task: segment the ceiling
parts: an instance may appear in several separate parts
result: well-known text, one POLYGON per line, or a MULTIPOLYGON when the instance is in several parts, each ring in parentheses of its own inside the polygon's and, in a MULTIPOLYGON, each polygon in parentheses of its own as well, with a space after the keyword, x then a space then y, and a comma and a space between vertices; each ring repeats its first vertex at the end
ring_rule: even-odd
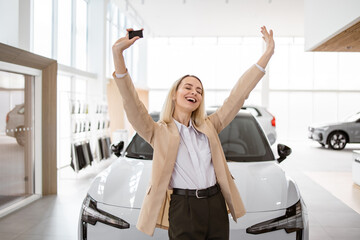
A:
POLYGON ((275 36, 287 36, 304 37, 304 0, 127 0, 127 4, 140 16, 144 23, 144 34, 148 33, 155 37, 199 37, 220 36, 228 37, 243 36, 259 36, 260 32, 260 27, 264 25, 274 30, 275 36))

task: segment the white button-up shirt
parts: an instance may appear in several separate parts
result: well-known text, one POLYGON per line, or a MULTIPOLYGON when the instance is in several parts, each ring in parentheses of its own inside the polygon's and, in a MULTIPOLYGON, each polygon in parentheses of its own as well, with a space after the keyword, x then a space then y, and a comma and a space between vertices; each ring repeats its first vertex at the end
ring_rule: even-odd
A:
POLYGON ((211 156, 211 152, 207 136, 194 128, 191 120, 189 121, 189 128, 173 119, 179 131, 180 137, 181 138, 176 161, 170 183, 170 188, 195 189, 202 189, 210 187, 216 184, 216 178, 211 156))

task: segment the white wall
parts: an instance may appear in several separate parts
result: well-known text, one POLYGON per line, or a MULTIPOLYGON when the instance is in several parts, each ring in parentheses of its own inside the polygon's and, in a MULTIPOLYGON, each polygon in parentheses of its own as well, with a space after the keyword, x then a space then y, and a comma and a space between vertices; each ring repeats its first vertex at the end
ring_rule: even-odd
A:
POLYGON ((0 42, 9 45, 16 47, 18 47, 18 41, 19 35, 18 37, 19 21, 19 1, 17 0, 0 0, 0 42))
POLYGON ((305 50, 309 51, 315 48, 360 20, 360 1, 358 0, 304 0, 305 2, 305 50))

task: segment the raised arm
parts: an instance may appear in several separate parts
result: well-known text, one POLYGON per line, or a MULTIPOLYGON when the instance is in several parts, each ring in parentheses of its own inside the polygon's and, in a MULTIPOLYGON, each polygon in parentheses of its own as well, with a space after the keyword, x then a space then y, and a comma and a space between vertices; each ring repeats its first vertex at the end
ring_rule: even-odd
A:
MULTIPOLYGON (((135 37, 129 40, 129 33, 125 36, 116 41, 112 47, 113 56, 115 69, 113 76, 122 98, 124 107, 127 117, 129 121, 137 132, 141 136, 148 142, 151 144, 151 140, 154 132, 155 124, 148 112, 146 108, 143 104, 139 98, 135 88, 129 75, 126 68, 125 61, 122 53, 139 39, 139 37, 135 37)), ((128 32, 134 29, 127 29, 128 32)))
POLYGON ((217 130, 218 133, 222 131, 233 119, 239 111, 248 97, 250 93, 261 79, 265 73, 261 70, 265 69, 274 52, 275 45, 273 37, 273 31, 268 32, 264 25, 261 29, 262 37, 266 44, 266 50, 257 62, 257 67, 255 64, 251 67, 242 75, 233 88, 228 98, 224 102, 222 106, 213 114, 209 118, 217 130))
POLYGON ((263 68, 265 69, 269 61, 273 54, 274 54, 275 44, 273 37, 273 31, 271 30, 270 29, 269 33, 264 25, 263 27, 261 27, 262 38, 263 38, 266 44, 266 49, 264 53, 258 61, 257 64, 263 68))

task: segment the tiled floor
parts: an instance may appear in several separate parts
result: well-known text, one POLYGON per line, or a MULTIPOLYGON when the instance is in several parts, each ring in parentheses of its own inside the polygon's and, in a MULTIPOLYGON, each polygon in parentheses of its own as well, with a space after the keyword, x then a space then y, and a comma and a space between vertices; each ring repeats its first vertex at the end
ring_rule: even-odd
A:
MULTIPOLYGON (((360 203, 360 189, 351 182, 352 150, 360 149, 360 145, 349 146, 344 151, 334 151, 322 148, 316 143, 309 141, 302 142, 281 142, 290 146, 294 152, 281 165, 297 183, 309 210, 310 226, 310 240, 360 240, 360 214, 357 207, 360 203)), ((41 240, 45 239, 60 240, 77 240, 77 222, 81 204, 88 187, 96 173, 110 164, 111 160, 97 165, 83 171, 76 175, 69 169, 62 170, 59 174, 61 179, 58 196, 46 196, 28 206, 0 219, 0 240, 41 240)))

